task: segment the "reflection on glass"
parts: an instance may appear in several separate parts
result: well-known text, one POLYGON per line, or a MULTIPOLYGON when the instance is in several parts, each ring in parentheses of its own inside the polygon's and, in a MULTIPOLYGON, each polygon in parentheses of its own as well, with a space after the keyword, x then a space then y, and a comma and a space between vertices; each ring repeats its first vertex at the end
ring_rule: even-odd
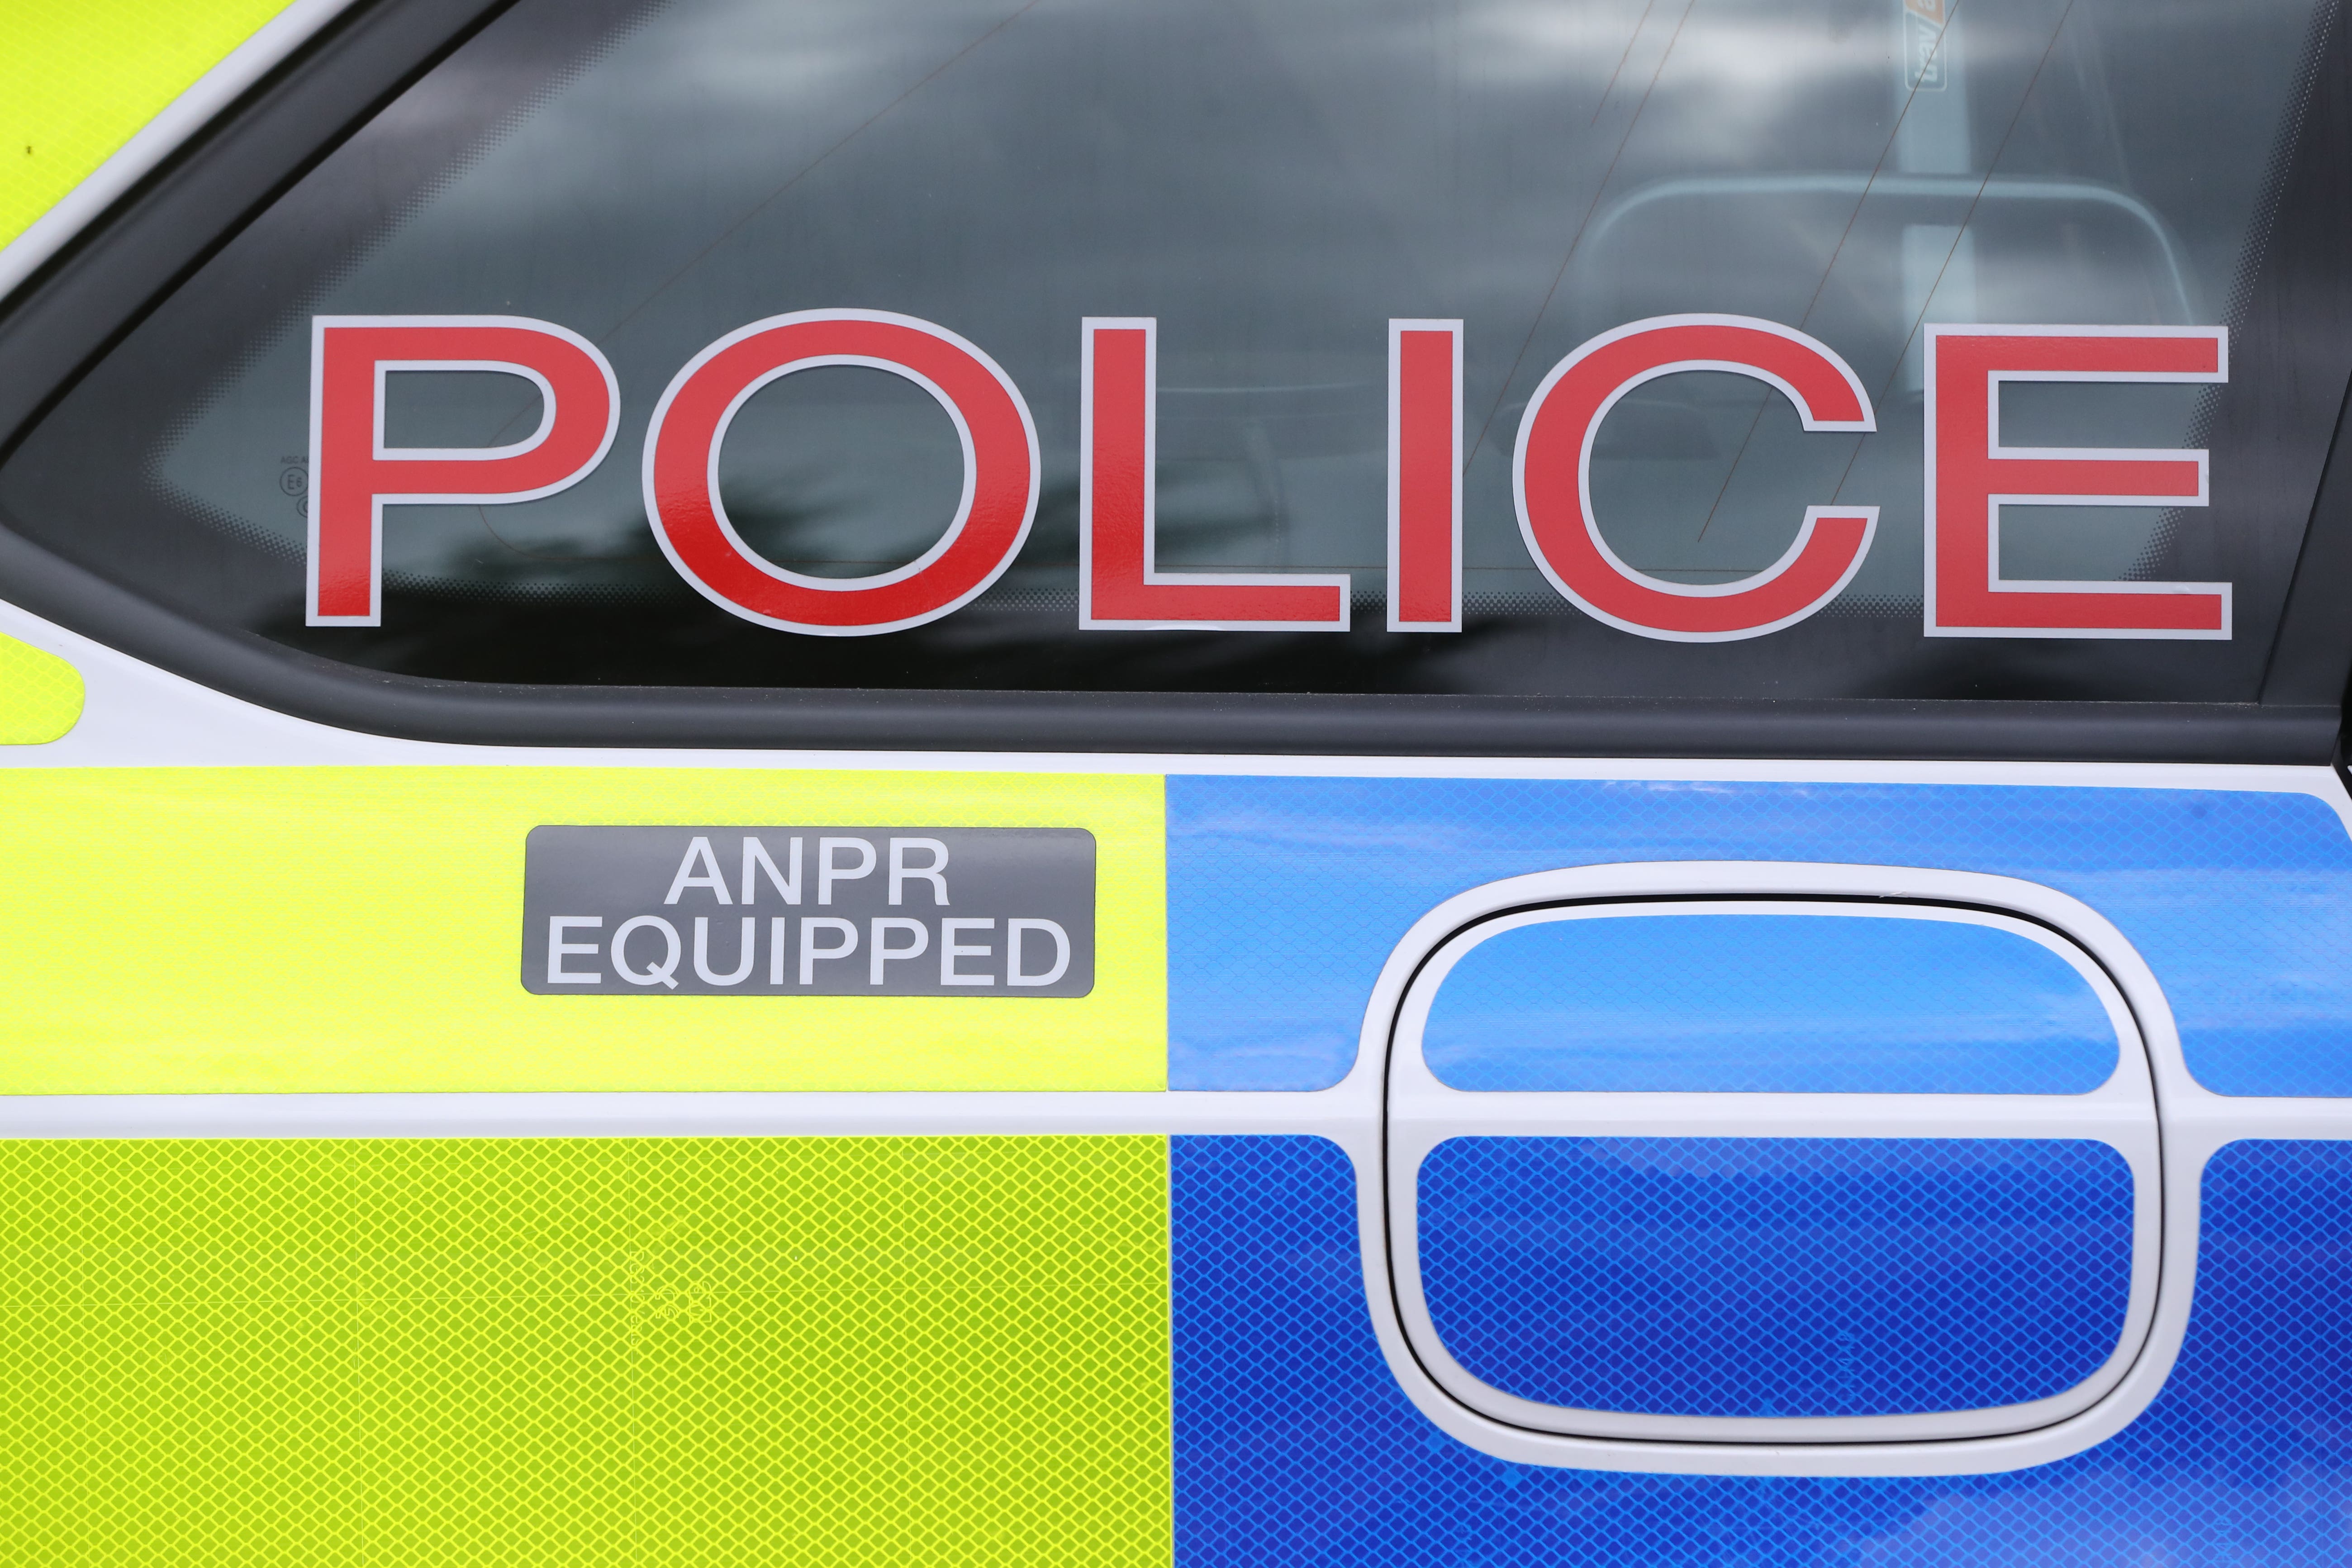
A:
MULTIPOLYGON (((2228 453, 2217 454, 2215 510, 2084 509, 2013 515, 2007 548, 2017 575, 2163 577, 2189 547, 2241 586, 2233 646, 1934 646, 1921 640, 1920 329, 1934 321, 2217 323, 2267 231, 2263 202, 2305 45, 2310 0, 2152 9, 2127 0, 1604 0, 817 1, 702 0, 598 7, 522 0, 300 184, 131 337, 0 476, 0 504, 16 525, 200 613, 333 656, 428 675, 588 681, 1558 693, 2231 695, 2254 676, 2304 510, 2230 511, 2228 453), (993 590, 940 625, 841 647, 733 623, 677 583, 646 530, 635 458, 653 402, 680 364, 717 336, 772 313, 837 306, 906 311, 968 336, 1007 368, 1036 414, 1046 471, 1032 542, 993 590), (384 528, 391 607, 382 630, 305 631, 298 609, 304 517, 283 476, 305 450, 308 321, 314 312, 513 312, 564 323, 609 354, 625 399, 614 455, 577 489, 521 506, 394 508, 384 528), (1465 324, 1467 629, 1457 637, 1091 635, 1075 627, 1078 322, 1087 313, 1160 319, 1159 554, 1168 568, 1348 570, 1373 628, 1384 575, 1386 320, 1460 316, 1465 324), (1508 451, 1525 400, 1550 365, 1589 336, 1642 316, 1738 311, 1801 328, 1853 363, 1878 405, 1875 436, 1803 434, 1789 405, 1755 380, 1698 373, 1651 383, 1611 416, 1594 458, 1596 499, 1612 547, 1633 567, 1680 583, 1722 583, 1769 564, 1813 504, 1881 507, 1878 542, 1838 604, 1805 626, 1738 647, 1662 647, 1587 621, 1535 571, 1515 523, 1508 451), (121 491, 89 497, 58 477, 110 451, 121 491)), ((780 565, 841 576, 919 555, 953 508, 953 432, 920 397, 838 371, 761 394, 728 446, 723 478, 780 565)), ((2225 389, 2078 386, 2007 405, 2007 437, 2039 444, 2062 422, 2106 426, 2122 446, 2196 444, 2225 389)), ((2280 459, 2315 477, 2321 446, 2280 459)))

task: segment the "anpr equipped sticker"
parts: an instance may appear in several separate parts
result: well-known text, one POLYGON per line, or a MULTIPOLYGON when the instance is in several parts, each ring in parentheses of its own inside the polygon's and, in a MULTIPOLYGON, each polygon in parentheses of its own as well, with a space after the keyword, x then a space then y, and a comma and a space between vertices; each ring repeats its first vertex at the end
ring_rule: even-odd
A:
POLYGON ((530 994, 1085 996, 1093 987, 1096 841, 1085 829, 834 826, 717 827, 540 826, 527 836, 521 981, 530 994))

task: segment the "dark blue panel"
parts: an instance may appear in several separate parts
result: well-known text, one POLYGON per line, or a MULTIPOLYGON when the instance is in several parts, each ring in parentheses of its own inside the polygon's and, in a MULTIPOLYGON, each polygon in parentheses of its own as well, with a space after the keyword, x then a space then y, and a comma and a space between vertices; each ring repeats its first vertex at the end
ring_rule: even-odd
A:
POLYGON ((1364 1311, 1352 1172, 1337 1146, 1316 1138, 1178 1137, 1171 1147, 1176 1563, 1180 1568, 2352 1568, 2352 1144, 2236 1143, 2209 1165, 2197 1300, 2177 1372, 2155 1405, 2116 1439, 2064 1462, 2005 1476, 1856 1480, 1668 1477, 1548 1469, 1497 1462, 1445 1436, 1406 1402, 1381 1359, 1364 1311))
POLYGON ((1430 1152, 1421 1168, 1418 1223, 1424 1297, 1440 1340, 1469 1373, 1503 1392, 1549 1405, 1654 1415, 1773 1416, 1909 1414, 1990 1408, 2058 1394, 2095 1372, 2116 1349, 2128 1304, 2134 1202, 2128 1164, 2112 1146, 2091 1141, 1483 1137, 1451 1139, 1430 1152))
POLYGON ((2298 794, 2008 786, 1170 776, 1168 783, 1171 1075, 1178 1089, 1315 1089, 1336 1082, 1352 1060, 1368 994, 1391 950, 1416 919, 1447 897, 1492 879, 1555 868, 1640 860, 1776 859, 1930 867, 2017 876, 2070 892, 2114 921, 2152 965, 2179 1020, 2189 1068, 2205 1086, 2227 1094, 2352 1095, 2352 839, 2325 803, 2298 794))
POLYGON ((1423 1056, 1440 1081, 1464 1090, 1751 1091, 2072 1094, 2097 1089, 2115 1070, 2118 1043, 2104 1005, 2081 973, 2053 951, 2011 931, 1947 920, 1746 913, 1582 917, 1516 927, 1486 939, 1458 961, 1434 999, 1423 1035, 1423 1056))

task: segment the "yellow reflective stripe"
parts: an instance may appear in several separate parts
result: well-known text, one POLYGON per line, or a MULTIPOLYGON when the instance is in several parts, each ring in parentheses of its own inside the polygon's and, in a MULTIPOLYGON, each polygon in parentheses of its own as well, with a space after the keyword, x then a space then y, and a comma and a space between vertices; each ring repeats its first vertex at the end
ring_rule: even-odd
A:
POLYGON ((124 1093, 775 1089, 1160 1089, 1166 1087, 1164 782, 1157 776, 621 768, 469 767, 24 768, 0 773, 0 972, 9 975, 8 1026, 0 1034, 0 1093, 124 1093), (1087 997, 536 996, 520 984, 524 836, 544 824, 786 824, 1086 827, 1097 840, 1097 981, 1087 997))
POLYGON ((281 9, 286 0, 4 0, 0 9, 0 245, 12 239, 86 178, 154 116, 281 9))
POLYGON ((69 731, 79 719, 85 701, 85 686, 78 671, 66 659, 0 634, 0 744, 37 744, 56 741, 69 731))
POLYGON ((273 1563, 432 1568, 486 1563, 965 1564, 974 1568, 1167 1568, 1172 1550, 1167 1140, 1154 1137, 0 1142, 0 1451, 7 1454, 5 1559, 12 1563, 241 1568, 273 1563))

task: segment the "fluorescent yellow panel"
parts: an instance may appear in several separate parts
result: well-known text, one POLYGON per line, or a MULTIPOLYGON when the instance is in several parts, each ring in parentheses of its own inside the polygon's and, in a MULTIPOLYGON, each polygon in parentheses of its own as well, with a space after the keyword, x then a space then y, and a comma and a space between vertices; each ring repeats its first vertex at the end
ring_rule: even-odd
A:
POLYGON ((61 739, 78 721, 84 705, 85 686, 79 673, 68 660, 0 634, 0 744, 38 744, 61 739))
POLYGON ((0 964, 10 991, 0 1038, 0 1094, 651 1089, 1157 1089, 1165 1088, 1164 787, 1157 776, 488 767, 17 769, 0 773, 0 964), (545 824, 784 824, 1086 827, 1097 840, 1097 980, 1087 997, 531 996, 519 981, 525 835, 545 824))
POLYGON ((6 1476, 0 1562, 90 1568, 256 1568, 264 1564, 458 1568, 482 1564, 1167 1568, 1172 1547, 1166 1139, 1095 1138, 11 1142, 0 1144, 0 1452, 6 1476))
POLYGON ((12 239, 77 185, 190 85, 284 7, 279 0, 0 0, 0 244, 12 239))

